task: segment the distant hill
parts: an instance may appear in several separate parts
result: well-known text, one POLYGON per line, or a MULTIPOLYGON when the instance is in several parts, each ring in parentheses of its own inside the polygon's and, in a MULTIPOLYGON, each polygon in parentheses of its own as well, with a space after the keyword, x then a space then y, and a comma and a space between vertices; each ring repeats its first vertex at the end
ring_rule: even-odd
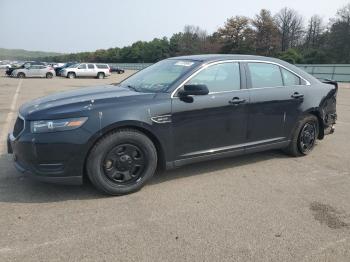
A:
POLYGON ((31 51, 20 49, 10 49, 0 48, 0 60, 28 60, 42 57, 55 56, 62 55, 62 53, 49 52, 35 51, 31 51))

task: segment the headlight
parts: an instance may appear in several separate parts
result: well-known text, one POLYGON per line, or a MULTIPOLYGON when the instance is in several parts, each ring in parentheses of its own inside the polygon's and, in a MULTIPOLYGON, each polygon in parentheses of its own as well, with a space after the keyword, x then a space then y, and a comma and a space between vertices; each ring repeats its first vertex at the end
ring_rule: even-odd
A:
POLYGON ((51 120, 31 121, 30 126, 31 124, 31 132, 34 133, 43 133, 52 132, 65 131, 72 130, 76 129, 80 127, 86 122, 88 118, 86 117, 83 117, 79 118, 73 118, 65 119, 51 120))

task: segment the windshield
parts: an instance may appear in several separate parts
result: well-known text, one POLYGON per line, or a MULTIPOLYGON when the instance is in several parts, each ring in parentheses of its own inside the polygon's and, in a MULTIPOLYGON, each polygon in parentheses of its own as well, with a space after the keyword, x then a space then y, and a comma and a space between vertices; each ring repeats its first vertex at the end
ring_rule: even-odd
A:
POLYGON ((161 61, 133 75, 121 83, 122 86, 127 87, 139 92, 151 92, 153 93, 166 91, 171 84, 175 82, 178 78, 192 69, 199 63, 191 60, 176 60, 170 59, 161 61))
POLYGON ((68 68, 74 68, 78 66, 80 64, 73 64, 67 67, 68 68))

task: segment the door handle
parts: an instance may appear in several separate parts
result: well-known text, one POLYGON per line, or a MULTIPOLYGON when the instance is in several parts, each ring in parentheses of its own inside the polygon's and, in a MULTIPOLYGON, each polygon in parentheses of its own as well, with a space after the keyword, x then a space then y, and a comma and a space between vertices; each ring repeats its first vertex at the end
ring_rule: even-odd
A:
POLYGON ((291 98, 298 99, 305 97, 304 96, 304 95, 297 92, 293 93, 291 96, 291 98))
POLYGON ((237 105, 245 103, 246 101, 245 99, 241 99, 238 97, 233 97, 235 98, 231 98, 233 99, 229 101, 229 104, 233 105, 237 105))

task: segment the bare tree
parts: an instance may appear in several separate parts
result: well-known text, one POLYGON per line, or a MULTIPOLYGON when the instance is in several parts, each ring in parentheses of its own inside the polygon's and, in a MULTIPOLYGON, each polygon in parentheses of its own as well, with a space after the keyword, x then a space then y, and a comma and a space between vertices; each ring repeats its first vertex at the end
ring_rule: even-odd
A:
POLYGON ((289 8, 283 8, 277 13, 275 17, 276 25, 278 26, 281 37, 281 50, 284 51, 289 48, 293 48, 300 44, 302 39, 303 31, 303 18, 299 15, 297 11, 289 8))
POLYGON ((310 18, 306 32, 305 45, 308 48, 317 48, 320 46, 321 42, 321 38, 323 33, 325 29, 322 18, 317 15, 315 15, 310 18))
POLYGON ((350 3, 341 8, 337 11, 337 20, 343 22, 350 24, 350 3))

